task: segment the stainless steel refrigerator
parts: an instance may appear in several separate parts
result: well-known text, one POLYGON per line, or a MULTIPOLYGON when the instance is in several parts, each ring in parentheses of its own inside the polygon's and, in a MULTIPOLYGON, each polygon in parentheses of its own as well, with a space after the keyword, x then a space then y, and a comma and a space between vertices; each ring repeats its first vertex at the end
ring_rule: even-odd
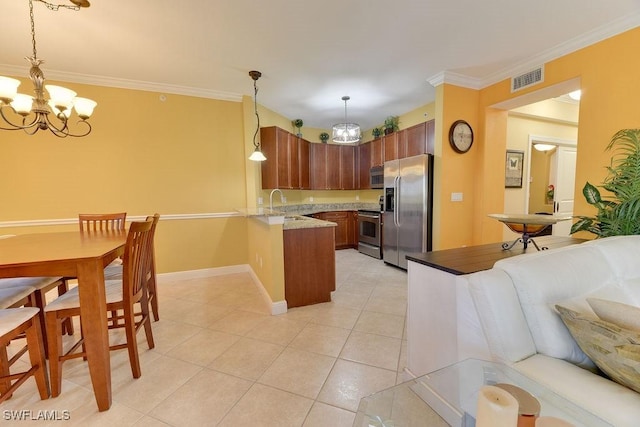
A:
POLYGON ((385 262, 407 270, 406 254, 430 251, 431 247, 433 168, 433 156, 428 154, 384 162, 384 200, 383 223, 383 258, 385 262))

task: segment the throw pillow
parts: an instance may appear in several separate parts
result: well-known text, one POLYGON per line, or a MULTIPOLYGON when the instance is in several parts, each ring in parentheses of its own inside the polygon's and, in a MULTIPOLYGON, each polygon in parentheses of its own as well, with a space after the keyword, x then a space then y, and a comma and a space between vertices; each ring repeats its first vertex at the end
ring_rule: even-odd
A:
POLYGON ((594 362, 603 372, 613 380, 640 393, 640 333, 623 328, 604 320, 588 317, 560 305, 555 305, 563 321, 580 347, 594 362))
POLYGON ((595 313, 600 319, 614 324, 626 329, 640 332, 640 308, 626 304, 597 298, 587 298, 587 301, 595 313))

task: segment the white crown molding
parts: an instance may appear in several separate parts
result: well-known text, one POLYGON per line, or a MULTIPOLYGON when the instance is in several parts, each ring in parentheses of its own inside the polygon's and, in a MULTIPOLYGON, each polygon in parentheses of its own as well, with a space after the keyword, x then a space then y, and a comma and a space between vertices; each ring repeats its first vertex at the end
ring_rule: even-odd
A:
POLYGON ((434 87, 436 87, 444 83, 478 90, 484 87, 480 84, 483 82, 479 79, 450 71, 443 71, 426 80, 434 87))
POLYGON ((640 26, 640 11, 639 11, 597 28, 589 32, 564 42, 556 46, 515 65, 492 74, 484 78, 480 79, 445 70, 427 79, 430 84, 435 87, 441 84, 446 83, 479 90, 536 68, 551 61, 609 38, 640 26))
MULTIPOLYGON (((68 72, 45 69, 45 77, 50 80, 108 87, 146 91, 150 92, 165 93, 220 100, 238 102, 242 101, 243 94, 192 87, 157 83, 99 76, 68 72)), ((27 66, 21 67, 10 65, 0 64, 0 74, 7 75, 28 77, 29 68, 27 66)))
POLYGON ((486 87, 512 77, 526 72, 546 63, 619 34, 640 26, 640 11, 639 11, 602 26, 596 28, 589 32, 568 40, 535 56, 487 77, 482 80, 482 87, 486 87))

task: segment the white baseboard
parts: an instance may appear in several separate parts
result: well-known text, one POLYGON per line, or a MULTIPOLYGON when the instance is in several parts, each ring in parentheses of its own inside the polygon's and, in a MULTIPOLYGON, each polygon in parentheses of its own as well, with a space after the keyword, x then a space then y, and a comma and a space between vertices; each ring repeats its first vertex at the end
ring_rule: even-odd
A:
POLYGON ((273 302, 260 280, 253 270, 250 265, 246 264, 238 265, 203 269, 157 274, 158 283, 162 283, 174 281, 211 277, 229 274, 240 273, 249 273, 254 283, 265 301, 271 308, 271 314, 275 315, 287 313, 287 305, 286 300, 273 302))

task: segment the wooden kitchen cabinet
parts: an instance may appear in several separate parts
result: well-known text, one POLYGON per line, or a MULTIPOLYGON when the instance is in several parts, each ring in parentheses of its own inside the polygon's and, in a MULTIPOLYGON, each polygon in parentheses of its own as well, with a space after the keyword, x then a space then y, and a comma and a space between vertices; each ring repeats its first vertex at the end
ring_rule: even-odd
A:
POLYGON ((384 162, 384 148, 382 138, 378 138, 371 141, 371 166, 383 166, 384 162))
POLYGON ((382 144, 384 148, 384 161, 394 160, 399 158, 398 141, 398 132, 394 132, 387 135, 382 136, 382 144))
POLYGON ((357 189, 371 189, 370 179, 371 159, 371 143, 365 143, 357 146, 357 153, 356 160, 358 174, 357 181, 357 189))
POLYGON ((262 151, 268 159, 261 164, 262 178, 262 189, 268 189, 280 188, 283 189, 296 189, 300 188, 300 169, 299 146, 299 138, 280 128, 273 126, 260 129, 262 151))
POLYGON ((357 188, 356 179, 356 146, 339 146, 340 152, 340 184, 339 189, 346 190, 352 190, 357 188))
POLYGON ((357 226, 357 211, 332 211, 314 214, 313 217, 319 219, 336 223, 338 225, 334 228, 335 232, 335 249, 357 248, 358 239, 357 226))
POLYGON ((355 189, 355 146, 343 146, 332 144, 322 144, 312 143, 310 146, 310 159, 311 189, 324 190, 355 189))
POLYGON ((301 138, 298 138, 299 180, 299 189, 311 189, 310 170, 310 142, 301 138))
POLYGON ((308 228, 283 230, 285 296, 288 308, 301 306, 331 301, 331 292, 335 290, 336 275, 335 270, 334 227, 320 227, 318 228, 308 228))
POLYGON ((398 132, 398 158, 410 157, 427 153, 434 154, 435 124, 435 120, 429 120, 431 121, 420 123, 418 124, 398 132))

